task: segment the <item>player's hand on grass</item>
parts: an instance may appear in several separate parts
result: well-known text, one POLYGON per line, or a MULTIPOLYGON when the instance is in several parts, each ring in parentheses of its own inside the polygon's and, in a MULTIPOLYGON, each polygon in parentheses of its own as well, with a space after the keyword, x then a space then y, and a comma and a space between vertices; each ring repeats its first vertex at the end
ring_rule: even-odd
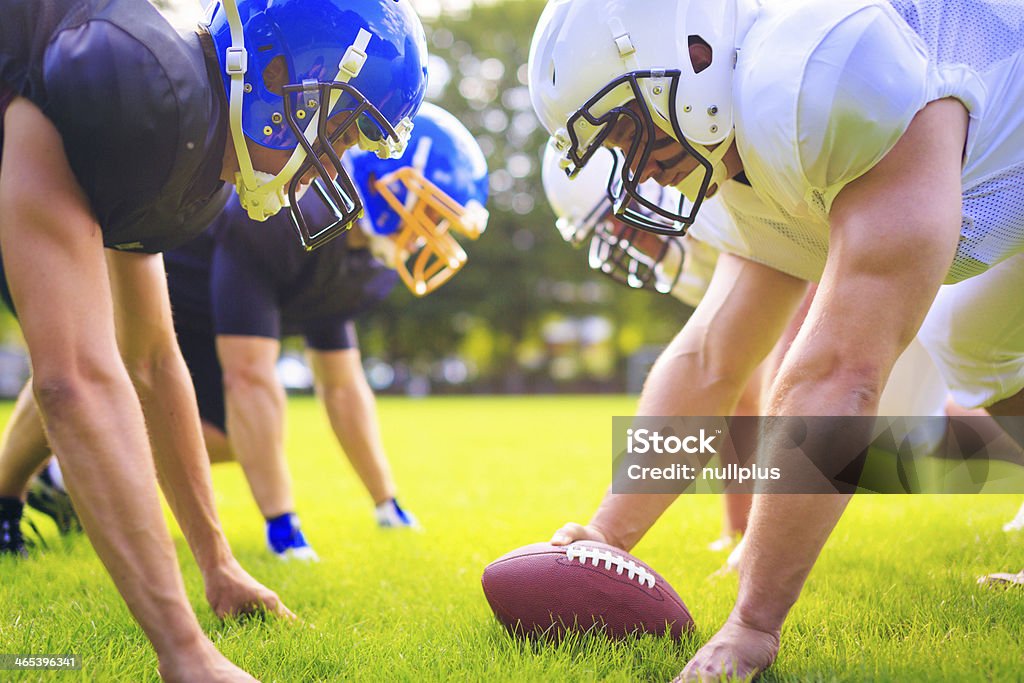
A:
POLYGON ((221 683, 258 683, 258 680, 226 659, 207 639, 194 647, 177 649, 172 654, 160 658, 159 669, 161 680, 165 683, 191 683, 195 681, 205 681, 221 683))
POLYGON ((588 540, 615 545, 617 544, 610 542, 602 531, 592 525, 583 525, 576 523, 567 523, 555 532, 550 542, 554 545, 559 546, 567 545, 576 541, 588 540))
POLYGON ((250 576, 233 558, 225 565, 217 568, 204 577, 207 600, 218 617, 238 616, 250 614, 266 613, 292 620, 296 619, 296 615, 288 609, 274 591, 267 588, 250 576))
POLYGON ((673 683, 683 683, 728 680, 749 680, 769 667, 775 661, 779 648, 779 633, 764 631, 747 625, 737 618, 731 617, 726 623, 692 658, 673 683))

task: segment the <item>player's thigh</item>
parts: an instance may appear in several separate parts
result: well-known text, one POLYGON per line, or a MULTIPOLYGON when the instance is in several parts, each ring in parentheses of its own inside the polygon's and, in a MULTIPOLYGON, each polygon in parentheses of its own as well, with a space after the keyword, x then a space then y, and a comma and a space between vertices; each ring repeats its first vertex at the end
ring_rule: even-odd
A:
POLYGON ((210 281, 211 313, 214 333, 218 336, 259 337, 277 340, 282 337, 280 292, 278 285, 267 272, 266 268, 257 263, 246 253, 230 244, 218 244, 212 255, 210 271, 210 281))
POLYGON ((919 338, 931 354, 957 403, 968 408, 990 405, 1024 391, 1024 258, 1024 254, 1018 254, 973 278, 941 289, 920 331, 919 338))
POLYGON ((101 367, 107 358, 117 358, 111 299, 100 229, 67 161, 59 132, 36 106, 18 97, 8 107, 3 118, 5 132, 0 169, 0 242, 8 283, 31 354, 37 381, 79 367, 88 358, 101 367))

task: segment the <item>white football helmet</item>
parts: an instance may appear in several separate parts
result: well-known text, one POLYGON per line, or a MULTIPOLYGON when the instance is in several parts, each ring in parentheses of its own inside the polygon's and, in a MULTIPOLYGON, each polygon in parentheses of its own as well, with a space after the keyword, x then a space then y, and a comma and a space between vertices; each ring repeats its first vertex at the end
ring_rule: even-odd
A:
POLYGON ((564 240, 576 247, 581 246, 593 233, 598 223, 607 219, 610 207, 606 190, 608 179, 615 166, 614 154, 609 149, 594 155, 589 165, 574 177, 570 179, 560 162, 559 154, 552 144, 547 144, 545 150, 542 165, 542 184, 547 199, 556 216, 556 227, 564 240))
MULTIPOLYGON (((542 165, 542 181, 546 196, 556 215, 556 226, 564 240, 578 248, 589 239, 589 267, 633 288, 654 290, 660 293, 671 293, 680 278, 685 256, 682 237, 643 233, 615 218, 606 188, 608 178, 617 164, 618 153, 608 149, 597 150, 588 165, 571 179, 561 166, 558 152, 548 144, 542 165)), ((678 192, 652 184, 644 189, 663 193, 663 202, 678 205, 678 192)))
POLYGON ((656 233, 681 235, 692 222, 710 187, 726 179, 722 159, 733 141, 732 85, 737 46, 757 14, 757 0, 551 0, 542 13, 531 44, 528 67, 530 92, 534 110, 555 141, 563 165, 573 175, 588 163, 618 121, 627 120, 633 125, 632 143, 607 183, 616 215, 628 224, 656 233), (677 187, 691 203, 668 209, 640 191, 639 175, 648 162, 657 127, 680 143, 699 164, 677 187), (635 101, 636 109, 626 106, 635 101))

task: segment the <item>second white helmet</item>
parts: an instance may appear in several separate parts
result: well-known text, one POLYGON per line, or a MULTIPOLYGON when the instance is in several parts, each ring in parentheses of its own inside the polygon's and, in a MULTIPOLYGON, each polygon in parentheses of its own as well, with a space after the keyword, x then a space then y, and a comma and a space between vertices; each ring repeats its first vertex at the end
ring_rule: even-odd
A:
POLYGON ((633 122, 633 144, 623 150, 626 162, 615 169, 621 180, 608 185, 618 193, 612 197, 616 215, 627 223, 657 233, 682 234, 693 221, 700 204, 712 185, 726 178, 722 158, 733 140, 732 86, 737 44, 756 15, 755 0, 554 0, 546 5, 532 39, 528 66, 531 101, 538 116, 555 141, 563 164, 572 174, 588 162, 619 120, 633 122), (657 128, 676 139, 699 164, 677 187, 691 202, 688 212, 663 209, 639 191, 639 171, 646 165, 657 128), (640 214, 630 210, 630 204, 646 209, 640 214))

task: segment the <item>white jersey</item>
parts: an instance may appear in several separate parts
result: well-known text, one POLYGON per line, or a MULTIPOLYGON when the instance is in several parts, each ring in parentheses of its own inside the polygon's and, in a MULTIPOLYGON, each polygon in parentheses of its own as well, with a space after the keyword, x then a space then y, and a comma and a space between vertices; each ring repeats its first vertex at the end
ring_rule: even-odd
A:
POLYGON ((749 246, 755 248, 769 226, 791 243, 794 257, 784 270, 809 280, 819 280, 827 256, 829 211, 839 191, 875 166, 903 135, 916 113, 931 101, 952 96, 962 101, 971 114, 963 174, 963 221, 960 243, 946 282, 956 282, 977 274, 1024 249, 1024 1, 1007 0, 764 0, 757 19, 741 43, 734 83, 736 139, 746 175, 783 226, 750 225, 749 246))
MULTIPOLYGON (((704 296, 714 271, 721 249, 710 242, 697 239, 692 228, 682 239, 684 254, 682 270, 671 291, 671 295, 687 305, 695 308, 704 296)), ((710 199, 703 205, 697 222, 713 234, 735 234, 735 225, 722 203, 716 199, 710 199)))
POLYGON ((701 208, 696 221, 688 232, 692 237, 722 252, 727 252, 762 264, 792 276, 811 282, 819 280, 827 253, 827 241, 822 241, 817 233, 801 229, 800 222, 794 223, 792 217, 765 202, 750 186, 736 181, 724 182, 716 197, 701 208), (715 208, 705 220, 705 208, 715 208))
MULTIPOLYGON (((712 277, 719 253, 724 252, 743 257, 804 280, 814 281, 818 280, 816 271, 806 265, 819 259, 815 256, 810 257, 790 238, 785 217, 768 206, 748 185, 735 181, 724 182, 718 194, 703 203, 695 221, 683 238, 685 257, 682 271, 672 291, 672 296, 694 308, 703 297, 712 277)), ((823 248, 815 252, 823 260, 826 252, 823 248)))

